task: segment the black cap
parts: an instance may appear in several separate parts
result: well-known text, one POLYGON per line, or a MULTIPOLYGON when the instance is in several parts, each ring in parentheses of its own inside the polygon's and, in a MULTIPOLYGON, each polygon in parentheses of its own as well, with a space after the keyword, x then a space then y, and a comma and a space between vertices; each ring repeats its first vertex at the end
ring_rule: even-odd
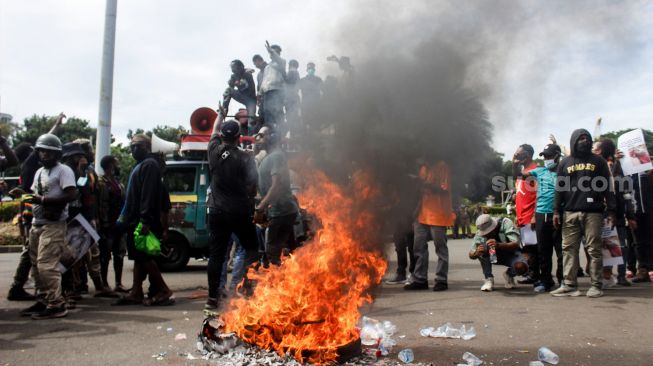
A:
POLYGON ((224 122, 220 129, 222 137, 229 140, 233 140, 237 138, 240 134, 240 126, 238 122, 234 120, 230 120, 225 122, 224 122))
POLYGON ((539 155, 542 156, 546 155, 550 156, 558 154, 561 154, 561 148, 556 144, 547 144, 539 155))
POLYGON ((84 150, 82 148, 81 144, 72 142, 63 145, 62 150, 62 158, 65 158, 76 155, 81 155, 85 156, 86 154, 84 150))

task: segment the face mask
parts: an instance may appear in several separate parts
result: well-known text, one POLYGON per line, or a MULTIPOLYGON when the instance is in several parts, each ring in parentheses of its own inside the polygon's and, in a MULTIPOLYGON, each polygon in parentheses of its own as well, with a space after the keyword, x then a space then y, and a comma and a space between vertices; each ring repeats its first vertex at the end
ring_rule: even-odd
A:
POLYGON ((308 75, 312 75, 311 76, 315 74, 315 70, 314 69, 311 69, 307 70, 308 75))
POLYGON ((549 169, 555 165, 555 160, 551 159, 546 159, 548 160, 544 160, 544 166, 548 169, 549 169))
POLYGON ((121 173, 119 168, 115 168, 114 171, 114 176, 116 177, 120 177, 120 173, 121 173))
POLYGON ((577 145, 577 151, 581 154, 586 155, 590 153, 591 151, 591 143, 586 141, 584 142, 579 142, 577 145))
POLYGON ((139 161, 139 162, 143 160, 147 157, 148 152, 145 148, 140 145, 132 145, 131 150, 132 157, 137 161, 139 161))

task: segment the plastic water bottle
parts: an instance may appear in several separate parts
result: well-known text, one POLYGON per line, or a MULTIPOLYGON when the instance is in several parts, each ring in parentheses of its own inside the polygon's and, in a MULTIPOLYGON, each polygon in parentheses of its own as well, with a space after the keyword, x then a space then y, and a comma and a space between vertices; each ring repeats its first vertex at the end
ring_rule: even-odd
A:
POLYGON ((467 363, 467 365, 474 366, 478 366, 484 363, 483 362, 482 360, 481 360, 473 354, 469 352, 465 352, 462 357, 467 363))
POLYGON ((498 261, 496 251, 496 245, 494 244, 489 244, 488 247, 488 251, 490 258, 490 260, 492 264, 496 264, 498 261))
POLYGON ((399 360, 405 363, 412 363, 414 360, 414 354, 411 348, 405 349, 399 352, 398 356, 399 360))
POLYGON ((541 347, 538 351, 538 359, 543 362, 551 364, 556 365, 559 363, 559 356, 552 351, 546 347, 541 347))

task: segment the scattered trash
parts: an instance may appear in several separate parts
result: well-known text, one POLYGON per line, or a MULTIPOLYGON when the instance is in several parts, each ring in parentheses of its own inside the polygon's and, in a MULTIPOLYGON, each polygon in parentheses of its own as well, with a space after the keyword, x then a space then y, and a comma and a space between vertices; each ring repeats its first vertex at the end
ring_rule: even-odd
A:
POLYGON ((169 333, 173 332, 173 328, 171 327, 169 327, 165 330, 169 333))
POLYGON ((429 327, 420 329, 420 334, 424 337, 447 338, 459 339, 468 340, 475 338, 477 334, 475 328, 470 325, 468 329, 464 323, 460 328, 456 328, 451 325, 451 323, 447 323, 441 326, 436 329, 429 327))
POLYGON ((397 337, 400 338, 402 339, 406 337, 406 335, 401 335, 397 337))
POLYGON ((194 360, 198 359, 198 358, 194 356, 190 353, 189 352, 186 356, 186 359, 190 360, 194 360))
POLYGON ((483 362, 483 361, 473 354, 469 352, 465 352, 462 357, 467 363, 468 366, 478 366, 484 363, 483 362))
POLYGON ((188 313, 188 311, 183 311, 182 313, 183 315, 187 315, 188 313))
POLYGON ((167 352, 160 352, 160 353, 152 355, 152 358, 154 358, 159 361, 163 360, 167 356, 167 352))
POLYGON ((184 340, 186 340, 187 339, 187 335, 184 333, 178 333, 175 337, 175 341, 184 340))
POLYGON ((191 320, 187 317, 183 319, 186 321, 187 321, 191 320))
POLYGON ((389 321, 383 321, 383 322, 364 316, 361 319, 360 333, 361 343, 367 346, 376 346, 377 349, 375 353, 376 357, 387 356, 396 344, 396 341, 391 337, 396 331, 396 326, 389 321))
POLYGON ((224 354, 232 350, 241 343, 240 340, 235 333, 221 333, 221 332, 225 325, 223 321, 214 317, 208 317, 203 321, 202 331, 198 337, 197 349, 205 355, 209 353, 214 352, 221 354, 224 354))
POLYGON ((538 359, 543 362, 551 364, 556 365, 559 363, 559 356, 549 349, 550 348, 545 347, 541 347, 538 351, 538 359))
POLYGON ((405 349, 399 352, 398 356, 399 360, 405 363, 412 363, 413 360, 414 362, 414 354, 411 348, 405 349))
POLYGON ((529 353, 529 350, 517 350, 517 352, 522 353, 529 353))
POLYGON ((529 366, 546 366, 540 361, 531 361, 529 364, 529 366))
POLYGON ((162 326, 157 326, 156 328, 157 330, 161 330, 162 328, 162 326))

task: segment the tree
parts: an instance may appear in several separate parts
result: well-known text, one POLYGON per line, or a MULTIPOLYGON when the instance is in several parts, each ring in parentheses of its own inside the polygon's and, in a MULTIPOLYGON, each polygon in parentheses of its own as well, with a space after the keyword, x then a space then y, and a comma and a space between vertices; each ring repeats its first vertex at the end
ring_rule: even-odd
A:
POLYGON ((111 145, 111 155, 117 159, 120 170, 120 175, 119 179, 126 187, 129 175, 131 171, 135 164, 135 160, 132 158, 130 150, 128 146, 124 146, 121 144, 111 145))
MULTIPOLYGON (((51 117, 43 115, 41 117, 35 114, 30 117, 23 120, 23 124, 16 132, 13 139, 14 146, 23 142, 27 142, 33 145, 39 136, 48 132, 53 125, 56 117, 51 117)), ((62 143, 70 142, 79 138, 88 138, 93 139, 96 134, 96 129, 89 126, 89 121, 75 117, 70 117, 56 130, 56 135, 61 139, 62 143)))
MULTIPOLYGON (((616 145, 618 137, 625 133, 632 131, 635 128, 627 129, 605 133, 600 136, 600 138, 609 138, 613 140, 616 145)), ((653 131, 645 129, 641 129, 643 130, 644 137, 649 153, 653 153, 653 131)))
POLYGON ((190 132, 187 129, 180 125, 178 127, 166 126, 162 125, 158 125, 151 130, 146 131, 140 128, 139 128, 134 131, 130 129, 127 135, 127 137, 130 141, 134 135, 139 134, 144 134, 151 137, 153 133, 154 134, 161 139, 179 144, 181 140, 181 136, 190 132))

